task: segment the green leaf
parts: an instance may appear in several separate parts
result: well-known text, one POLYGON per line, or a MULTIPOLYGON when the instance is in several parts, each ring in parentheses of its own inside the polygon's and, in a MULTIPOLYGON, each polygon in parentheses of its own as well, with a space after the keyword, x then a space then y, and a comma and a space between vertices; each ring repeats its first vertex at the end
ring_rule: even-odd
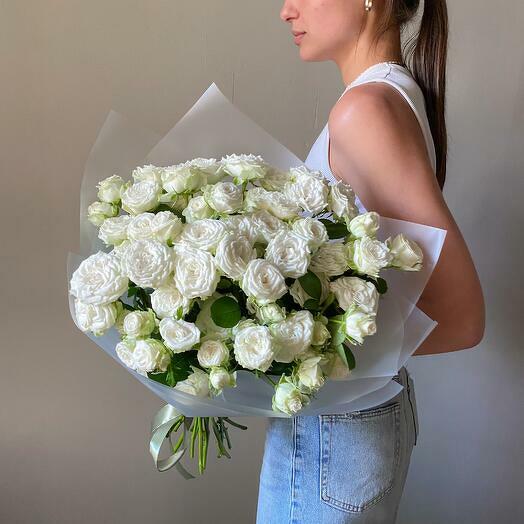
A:
POLYGON ((375 283, 375 285, 379 294, 383 294, 387 292, 388 286, 386 280, 380 277, 378 277, 375 283))
POLYGON ((309 271, 304 275, 298 278, 300 284, 303 289, 307 294, 318 302, 321 298, 322 288, 321 282, 319 278, 315 273, 309 271))
POLYGON ((356 364, 354 355, 350 349, 347 345, 343 345, 344 349, 345 352, 348 365, 348 368, 351 370, 355 368, 356 364))
POLYGON ((240 320, 241 316, 241 310, 237 301, 231 297, 226 296, 218 299, 211 306, 211 316, 214 323, 219 327, 228 328, 234 327, 240 320))
POLYGON ((127 295, 129 297, 136 295, 137 292, 139 288, 135 286, 131 286, 128 288, 127 295))
POLYGON ((229 279, 222 277, 220 281, 218 282, 217 289, 220 290, 226 290, 232 287, 233 284, 229 279))
POLYGON ((315 299, 309 299, 304 302, 303 308, 309 310, 317 310, 319 307, 319 301, 315 299))
POLYGON ((166 371, 159 373, 147 373, 148 377, 167 386, 172 387, 176 385, 176 383, 185 380, 192 372, 191 365, 197 365, 198 361, 196 355, 196 351, 190 351, 182 353, 173 354, 170 362, 166 371))
POLYGON ((329 239, 336 239, 343 238, 348 235, 348 231, 346 225, 343 223, 332 222, 331 220, 325 219, 320 219, 326 228, 328 235, 329 239))

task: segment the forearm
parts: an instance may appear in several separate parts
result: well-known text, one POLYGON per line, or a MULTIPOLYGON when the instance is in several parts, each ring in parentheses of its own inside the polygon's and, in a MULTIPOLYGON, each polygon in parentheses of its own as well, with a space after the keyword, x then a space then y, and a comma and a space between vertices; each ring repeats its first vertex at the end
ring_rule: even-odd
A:
POLYGON ((475 339, 465 336, 457 336, 456 327, 454 326, 450 328, 448 325, 439 323, 414 353, 413 356, 417 356, 433 354, 440 354, 475 347, 478 343, 475 339))

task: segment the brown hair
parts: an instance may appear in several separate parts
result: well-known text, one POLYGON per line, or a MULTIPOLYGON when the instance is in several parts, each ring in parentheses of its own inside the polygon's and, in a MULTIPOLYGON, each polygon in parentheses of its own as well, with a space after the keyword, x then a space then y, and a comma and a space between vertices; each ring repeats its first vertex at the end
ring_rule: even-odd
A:
MULTIPOLYGON (((426 110, 436 152, 436 175, 439 186, 443 189, 446 176, 447 150, 447 136, 445 114, 446 67, 447 55, 448 29, 448 17, 446 0, 424 0, 424 8, 418 33, 411 36, 404 45, 402 52, 405 62, 422 91, 425 99, 426 110)), ((398 24, 401 28, 414 17, 420 4, 420 0, 384 0, 384 8, 378 24, 379 28, 376 40, 393 25, 398 24)))

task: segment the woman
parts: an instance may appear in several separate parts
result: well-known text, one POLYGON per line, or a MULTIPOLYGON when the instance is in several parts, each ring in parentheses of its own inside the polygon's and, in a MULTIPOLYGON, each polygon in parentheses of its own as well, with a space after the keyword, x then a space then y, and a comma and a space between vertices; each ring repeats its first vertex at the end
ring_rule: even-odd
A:
MULTIPOLYGON (((285 0, 279 16, 291 26, 302 59, 308 61, 333 60, 339 68, 346 88, 330 113, 328 122, 309 153, 306 163, 310 168, 319 169, 329 178, 344 181, 354 187, 360 209, 375 210, 382 215, 447 229, 447 236, 437 265, 417 305, 439 323, 414 355, 442 353, 474 347, 482 340, 484 329, 484 301, 478 277, 466 244, 442 196, 446 172, 447 139, 444 113, 447 40, 447 10, 445 0, 426 0, 418 38, 409 42, 404 55, 412 60, 409 70, 402 55, 400 34, 403 27, 417 12, 420 0, 285 0)), ((412 379, 404 366, 394 379, 405 387, 397 396, 378 406, 341 415, 299 416, 292 419, 269 419, 260 483, 257 524, 312 523, 394 523, 417 434, 418 422, 412 379)))

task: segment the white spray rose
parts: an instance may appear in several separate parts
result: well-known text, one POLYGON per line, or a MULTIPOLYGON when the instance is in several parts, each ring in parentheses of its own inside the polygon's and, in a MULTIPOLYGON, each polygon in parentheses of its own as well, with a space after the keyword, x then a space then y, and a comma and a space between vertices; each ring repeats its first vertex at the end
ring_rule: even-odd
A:
POLYGON ((292 223, 292 229, 295 233, 305 239, 311 251, 312 252, 316 251, 320 246, 326 243, 329 239, 325 225, 317 219, 309 217, 301 218, 292 223))
MULTIPOLYGON (((290 287, 289 291, 294 301, 302 307, 303 307, 306 301, 313 298, 305 291, 300 283, 300 280, 296 279, 290 287)), ((321 293, 319 303, 321 304, 327 299, 329 292, 329 280, 325 274, 321 273, 314 273, 313 271, 309 271, 315 274, 319 278, 321 285, 321 293)))
POLYGON ((358 344, 362 344, 365 336, 370 336, 376 333, 376 314, 369 314, 354 308, 352 308, 344 314, 343 321, 343 330, 345 334, 358 344))
POLYGON ((125 339, 119 341, 115 347, 115 351, 120 360, 128 367, 132 369, 136 369, 135 361, 133 353, 136 342, 134 339, 125 339))
POLYGON ((307 271, 311 259, 307 242, 304 238, 293 232, 284 231, 277 234, 268 244, 265 254, 265 258, 276 266, 284 277, 298 278, 304 275, 307 271))
POLYGON ((165 243, 171 243, 175 241, 183 230, 183 224, 180 218, 170 211, 162 211, 157 213, 156 213, 152 222, 151 227, 153 237, 158 240, 165 243))
POLYGON ((96 201, 88 206, 87 213, 87 217, 90 222, 97 227, 102 225, 107 218, 116 216, 119 211, 116 205, 105 202, 96 201))
POLYGON ((316 214, 320 213, 328 206, 328 199, 329 187, 326 180, 322 175, 320 171, 312 171, 304 166, 290 168, 290 173, 291 177, 294 181, 287 185, 284 192, 288 199, 299 204, 304 211, 316 214))
POLYGON ((127 230, 128 238, 132 240, 153 239, 152 227, 152 223, 156 214, 149 212, 145 212, 140 214, 130 217, 131 219, 127 230))
POLYGON ((304 386, 311 389, 318 389, 323 386, 325 379, 321 367, 319 363, 322 357, 320 356, 315 356, 302 361, 299 365, 297 371, 299 382, 304 386))
POLYGON ((147 337, 152 333, 156 326, 156 318, 154 313, 152 310, 144 311, 137 311, 139 310, 128 313, 125 318, 123 324, 123 331, 128 337, 135 338, 140 338, 147 337))
POLYGON ((186 208, 182 211, 182 215, 186 218, 186 223, 191 223, 200 220, 212 217, 214 213, 213 209, 208 205, 204 197, 200 195, 201 196, 195 196, 189 200, 186 208))
POLYGON ((111 217, 104 220, 99 230, 98 237, 107 245, 118 245, 128 238, 127 233, 127 229, 132 219, 132 217, 128 215, 120 215, 122 216, 111 217))
POLYGON ((161 185, 164 168, 156 166, 150 164, 135 168, 132 173, 132 176, 135 182, 144 182, 142 181, 150 182, 161 185))
POLYGON ((243 205, 243 189, 231 182, 220 182, 213 185, 208 185, 203 188, 203 195, 207 204, 218 213, 229 214, 235 213, 241 209, 243 205))
POLYGON ((123 323, 126 317, 131 311, 125 308, 119 300, 113 303, 116 307, 117 311, 117 315, 114 326, 116 330, 117 330, 121 337, 126 337, 123 328, 123 323))
POLYGON ((349 264, 351 268, 361 273, 376 277, 378 277, 381 269, 389 265, 393 257, 387 245, 379 240, 365 236, 348 243, 350 260, 349 264))
POLYGON ((132 243, 133 242, 128 239, 124 240, 118 244, 113 246, 113 248, 110 252, 110 254, 114 256, 120 260, 122 260, 124 254, 127 249, 132 243))
POLYGON ((241 288, 248 297, 253 297, 259 305, 263 305, 274 302, 285 294, 287 290, 284 278, 276 266, 266 260, 260 259, 249 261, 241 282, 241 288))
POLYGON ((357 237, 361 237, 365 236, 374 237, 379 227, 380 221, 380 215, 374 211, 370 211, 356 216, 350 220, 349 225, 349 229, 353 235, 357 237))
POLYGON ((187 379, 178 382, 174 387, 174 389, 199 397, 209 397, 209 375, 204 371, 191 365, 194 372, 190 374, 187 379))
POLYGON ((330 186, 330 190, 328 199, 330 208, 333 213, 337 218, 346 220, 346 221, 350 220, 358 214, 359 212, 358 208, 355 203, 355 195, 350 185, 344 183, 340 181, 334 185, 330 186))
POLYGON ((256 317, 261 323, 266 324, 270 324, 281 321, 285 320, 286 316, 285 309, 279 306, 275 303, 255 308, 255 313, 256 317))
POLYGON ((141 374, 145 375, 148 372, 161 372, 166 371, 171 359, 170 355, 165 346, 158 340, 150 338, 148 339, 140 339, 136 340, 133 351, 134 369, 141 374))
POLYGON ((84 332, 91 331, 96 336, 101 336, 115 324, 117 318, 118 310, 115 303, 100 305, 86 304, 75 298, 74 304, 75 308, 75 315, 79 328, 84 332))
POLYGON ((186 162, 186 164, 192 167, 194 171, 199 172, 203 174, 208 184, 212 184, 217 182, 223 179, 225 175, 222 169, 222 163, 218 161, 214 158, 203 158, 199 157, 186 162))
POLYGON ((197 352, 197 358, 200 365, 205 368, 208 368, 216 366, 221 366, 228 363, 229 357, 229 350, 222 340, 207 339, 202 342, 197 352))
POLYGON ((334 293, 340 307, 346 312, 353 303, 361 310, 369 314, 376 314, 378 307, 379 294, 374 284, 357 277, 352 276, 348 277, 342 277, 330 283, 331 291, 334 293))
POLYGON ((282 221, 264 209, 256 212, 251 215, 251 219, 256 233, 256 241, 261 243, 266 244, 280 232, 288 230, 288 226, 282 221))
POLYGON ((328 243, 321 246, 313 256, 310 265, 310 269, 316 273, 324 273, 329 277, 343 274, 348 269, 349 257, 348 249, 346 245, 342 243, 328 243))
POLYGON ((281 192, 271 191, 267 191, 261 187, 255 187, 248 190, 245 195, 244 208, 247 212, 253 212, 259 210, 265 210, 270 212, 279 219, 285 220, 289 220, 298 216, 300 212, 300 208, 297 203, 291 200, 281 192))
POLYGON ((269 191, 283 191, 288 183, 293 182, 289 171, 283 171, 277 168, 270 166, 264 178, 260 179, 257 183, 265 189, 269 191))
POLYGON ((196 170, 186 163, 182 163, 174 166, 169 166, 165 168, 162 177, 162 186, 165 191, 169 193, 191 193, 199 190, 206 182, 206 177, 198 170, 196 170))
POLYGON ((320 346, 324 345, 331 336, 329 331, 323 323, 319 321, 315 321, 313 331, 312 342, 311 342, 313 346, 320 346))
POLYGON ((215 261, 212 255, 205 251, 182 244, 175 244, 175 271, 174 275, 175 283, 180 292, 188 299, 199 298, 207 298, 213 294, 220 278, 215 261))
POLYGON ((129 213, 133 215, 137 215, 144 212, 153 210, 158 206, 161 189, 160 185, 152 181, 142 181, 131 184, 127 182, 122 189, 122 208, 129 213))
POLYGON ((170 317, 176 317, 180 310, 183 316, 188 313, 191 306, 191 301, 182 295, 173 281, 168 280, 165 284, 155 289, 151 295, 150 295, 152 308, 160 319, 170 317))
POLYGON ((225 275, 234 280, 241 280, 249 262, 257 258, 256 250, 254 249, 250 240, 245 237, 233 233, 229 233, 219 241, 216 251, 215 260, 219 268, 225 275))
POLYGON ((209 381, 211 385, 217 392, 221 391, 225 387, 236 387, 236 371, 230 374, 224 367, 214 367, 210 370, 209 377, 209 381))
POLYGON ((215 293, 201 304, 201 308, 198 314, 195 322, 200 331, 208 336, 211 336, 216 339, 218 338, 224 340, 230 338, 231 330, 216 325, 213 320, 211 314, 211 307, 214 302, 222 296, 221 294, 215 293))
POLYGON ((341 358, 338 353, 329 351, 322 356, 322 360, 320 362, 321 367, 325 375, 331 380, 344 380, 350 375, 351 371, 341 358))
POLYGON ((274 323, 269 326, 277 351, 275 358, 276 362, 288 363, 292 361, 310 348, 312 341, 314 324, 314 320, 311 312, 305 310, 290 314, 284 321, 274 323))
POLYGON ((159 203, 164 204, 171 208, 172 210, 180 213, 184 211, 188 205, 189 199, 189 195, 185 194, 179 194, 173 192, 169 193, 162 193, 159 198, 159 203))
MULTIPOLYGON (((224 217, 222 221, 226 226, 229 232, 247 238, 251 244, 254 244, 257 239, 257 235, 258 233, 252 215, 233 215, 224 217)), ((268 213, 268 215, 273 216, 268 213)), ((277 219, 275 217, 271 217, 277 219)))
POLYGON ((270 331, 266 326, 261 326, 250 324, 241 326, 236 332, 234 343, 234 354, 237 361, 242 367, 252 370, 257 369, 264 372, 270 367, 274 357, 275 349, 270 331))
POLYGON ((157 288, 163 285, 173 270, 173 250, 164 244, 156 240, 147 239, 134 241, 126 248, 121 260, 124 273, 137 285, 144 288, 157 288))
POLYGON ((386 244, 390 250, 393 258, 390 264, 393 267, 406 271, 418 271, 422 269, 423 257, 423 253, 419 245, 401 233, 392 238, 390 237, 386 240, 386 244))
POLYGON ((221 162, 223 171, 234 178, 235 183, 239 184, 264 177, 267 171, 267 166, 262 157, 258 155, 248 154, 233 154, 222 157, 221 162))
POLYGON ((98 191, 97 196, 100 201, 109 203, 114 204, 118 204, 121 199, 121 189, 125 181, 119 176, 117 175, 113 175, 101 181, 97 184, 98 191))
POLYGON ((179 353, 187 351, 193 348, 200 341, 200 332, 198 328, 195 324, 182 320, 176 320, 172 318, 164 318, 160 320, 159 326, 159 330, 165 345, 175 353, 179 353))
POLYGON ((287 376, 285 379, 281 380, 275 388, 275 392, 272 401, 272 409, 276 411, 280 411, 292 416, 297 414, 309 401, 308 396, 301 392, 299 388, 293 384, 287 376))
POLYGON ((213 253, 221 239, 226 235, 228 231, 226 226, 222 221, 211 219, 202 219, 186 224, 181 235, 180 234, 179 240, 195 248, 213 253))
POLYGON ((115 301, 127 290, 129 281, 122 269, 120 261, 116 256, 100 251, 83 260, 72 276, 70 284, 70 293, 83 302, 87 304, 101 305, 108 304, 115 301))

